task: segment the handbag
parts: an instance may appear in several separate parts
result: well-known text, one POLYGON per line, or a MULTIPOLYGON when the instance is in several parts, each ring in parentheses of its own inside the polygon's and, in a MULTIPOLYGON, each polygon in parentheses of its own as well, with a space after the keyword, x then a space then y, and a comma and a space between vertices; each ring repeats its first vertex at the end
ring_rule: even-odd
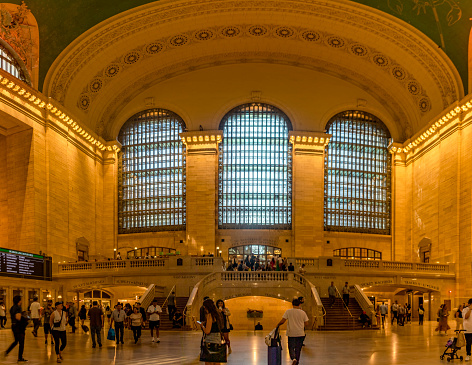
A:
POLYGON ((230 321, 228 316, 227 319, 229 326, 229 330, 232 331, 233 330, 233 326, 230 321))
POLYGON ((226 343, 209 343, 205 341, 205 337, 203 337, 201 342, 200 361, 203 362, 207 362, 226 363, 227 361, 226 343))
POLYGON ((107 335, 107 340, 115 341, 113 340, 115 340, 115 330, 112 328, 110 328, 107 335))

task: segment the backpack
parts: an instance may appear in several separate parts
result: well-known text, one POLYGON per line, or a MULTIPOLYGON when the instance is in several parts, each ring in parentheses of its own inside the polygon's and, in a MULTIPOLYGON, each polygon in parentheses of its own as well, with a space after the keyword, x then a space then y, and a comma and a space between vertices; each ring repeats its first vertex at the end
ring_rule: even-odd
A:
POLYGON ((422 315, 424 314, 424 310, 420 309, 419 310, 419 314, 422 315))

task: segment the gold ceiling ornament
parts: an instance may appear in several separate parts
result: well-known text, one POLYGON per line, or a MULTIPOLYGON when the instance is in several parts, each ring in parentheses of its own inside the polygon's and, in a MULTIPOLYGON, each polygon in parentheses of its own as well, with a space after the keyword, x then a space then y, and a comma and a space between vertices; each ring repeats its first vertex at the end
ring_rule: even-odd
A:
POLYGON ((30 67, 33 62, 34 53, 33 51, 35 44, 32 38, 31 28, 34 26, 28 23, 28 15, 31 13, 24 1, 22 1, 22 4, 17 7, 17 11, 14 12, 7 9, 2 3, 0 6, 0 37, 11 46, 25 64, 30 67))

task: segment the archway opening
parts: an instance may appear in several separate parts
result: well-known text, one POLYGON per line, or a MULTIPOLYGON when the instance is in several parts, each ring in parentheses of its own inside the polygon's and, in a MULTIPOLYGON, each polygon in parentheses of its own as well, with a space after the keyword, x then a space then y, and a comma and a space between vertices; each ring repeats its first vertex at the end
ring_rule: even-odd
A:
POLYGON ((292 308, 292 304, 285 300, 270 297, 258 296, 244 296, 225 300, 225 305, 231 312, 230 320, 235 330, 254 330, 256 325, 259 323, 263 326, 263 330, 265 331, 273 329, 277 324, 286 310, 292 308))

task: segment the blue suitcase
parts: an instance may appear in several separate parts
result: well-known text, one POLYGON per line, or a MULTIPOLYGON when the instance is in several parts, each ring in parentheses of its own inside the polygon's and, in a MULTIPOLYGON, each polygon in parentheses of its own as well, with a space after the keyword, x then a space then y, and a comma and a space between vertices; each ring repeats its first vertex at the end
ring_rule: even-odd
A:
POLYGON ((281 365, 282 363, 282 347, 280 346, 269 346, 268 349, 268 365, 281 365))
POLYGON ((271 341, 271 346, 268 347, 268 365, 281 365, 282 363, 282 353, 281 338, 279 333, 279 329, 278 326, 274 337, 271 341))

